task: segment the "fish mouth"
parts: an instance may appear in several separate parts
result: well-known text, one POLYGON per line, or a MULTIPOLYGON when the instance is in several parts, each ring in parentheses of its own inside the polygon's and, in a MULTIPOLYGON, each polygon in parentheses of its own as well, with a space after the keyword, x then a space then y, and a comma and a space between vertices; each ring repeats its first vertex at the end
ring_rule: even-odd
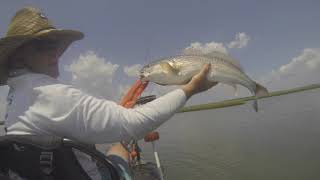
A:
POLYGON ((142 74, 140 75, 140 79, 143 83, 144 82, 148 81, 146 76, 142 74))

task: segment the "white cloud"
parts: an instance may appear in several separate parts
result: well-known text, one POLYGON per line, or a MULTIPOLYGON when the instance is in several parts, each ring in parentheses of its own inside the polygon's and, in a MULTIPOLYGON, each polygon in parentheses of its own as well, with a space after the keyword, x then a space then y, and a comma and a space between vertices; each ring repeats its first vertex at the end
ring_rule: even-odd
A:
MULTIPOLYGON (((71 84, 93 96, 105 98, 111 100, 118 102, 126 93, 130 88, 132 84, 127 84, 119 82, 114 81, 116 71, 120 66, 116 64, 113 64, 102 57, 99 57, 94 51, 89 51, 83 54, 70 65, 65 67, 65 70, 71 73, 72 77, 71 84)), ((148 95, 153 94, 158 97, 176 88, 171 86, 171 87, 155 85, 151 82, 149 86, 144 93, 144 95, 148 95)), ((126 66, 123 72, 130 76, 137 72, 137 68, 140 70, 141 65, 137 64, 130 67, 126 66)))
POLYGON ((119 93, 119 86, 113 83, 114 74, 119 67, 117 64, 113 64, 102 57, 100 57, 92 51, 88 51, 87 53, 81 54, 79 58, 70 65, 65 67, 66 71, 69 71, 72 75, 72 84, 90 94, 95 96, 102 97, 114 100, 118 97, 119 93))
POLYGON ((184 49, 184 52, 193 51, 193 50, 198 51, 205 54, 215 51, 224 52, 222 53, 227 53, 227 50, 223 44, 223 43, 212 42, 208 43, 193 42, 188 47, 184 49))
MULTIPOLYGON (((131 84, 120 83, 114 81, 114 75, 119 66, 108 61, 104 58, 97 56, 94 52, 90 51, 82 55, 68 67, 66 69, 72 73, 72 83, 89 93, 93 95, 98 96, 117 101, 127 92, 131 84)), ((320 48, 308 48, 303 50, 301 54, 294 58, 287 64, 282 66, 266 75, 258 81, 265 86, 271 91, 283 89, 287 89, 315 83, 320 83, 320 48)), ((191 99, 187 104, 194 104, 218 101, 232 98, 236 98, 231 87, 228 87, 219 85, 219 86, 208 92, 199 94, 191 99)), ((179 86, 160 86, 150 82, 149 86, 142 95, 147 95, 154 94, 158 97, 177 88, 179 86)), ((193 43, 187 48, 194 48, 205 53, 219 49, 223 51, 227 51, 222 44, 213 42, 204 44, 198 43, 193 43)), ((130 76, 136 75, 137 69, 140 69, 141 65, 138 64, 124 67, 123 72, 130 76)), ((239 97, 245 96, 249 96, 250 92, 244 88, 240 88, 239 97)))
POLYGON ((314 83, 320 83, 320 48, 305 48, 299 56, 295 57, 287 64, 282 66, 276 70, 272 70, 269 74, 262 78, 262 82, 266 83, 269 86, 274 89, 284 89, 302 86, 314 83))
POLYGON ((248 42, 250 39, 250 37, 245 33, 244 32, 236 34, 235 40, 231 41, 228 45, 228 48, 242 48, 247 46, 248 42))
POLYGON ((130 77, 138 77, 139 73, 140 69, 141 71, 142 65, 138 64, 134 64, 136 65, 129 66, 125 66, 123 70, 124 70, 125 74, 126 74, 130 77))
MULTIPOLYGON (((216 51, 222 52, 227 54, 228 52, 226 46, 222 43, 212 41, 212 42, 207 43, 195 42, 191 43, 190 46, 189 46, 182 51, 185 53, 193 52, 193 51, 202 53, 206 54, 211 52, 216 51)), ((250 39, 251 39, 246 33, 242 32, 237 34, 234 40, 227 44, 227 47, 231 49, 232 48, 241 48, 246 47, 250 39)))

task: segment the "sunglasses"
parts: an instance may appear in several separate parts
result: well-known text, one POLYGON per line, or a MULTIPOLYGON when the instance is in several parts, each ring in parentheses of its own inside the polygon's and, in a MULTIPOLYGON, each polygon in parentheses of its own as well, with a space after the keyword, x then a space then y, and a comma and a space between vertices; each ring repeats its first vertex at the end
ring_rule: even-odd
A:
POLYGON ((28 45, 33 46, 36 50, 41 51, 48 51, 55 50, 61 46, 61 42, 50 40, 44 40, 37 39, 33 40, 29 42, 28 41, 28 45))

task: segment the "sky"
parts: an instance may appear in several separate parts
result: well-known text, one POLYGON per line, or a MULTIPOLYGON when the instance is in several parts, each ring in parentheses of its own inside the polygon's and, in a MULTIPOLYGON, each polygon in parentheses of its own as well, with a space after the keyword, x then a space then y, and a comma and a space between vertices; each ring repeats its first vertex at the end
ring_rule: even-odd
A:
MULTIPOLYGON (((318 22, 320 18, 320 1, 312 0, 299 1, 295 0, 271 0, 267 1, 251 0, 234 1, 230 0, 200 0, 196 1, 188 0, 164 0, 160 1, 140 0, 131 1, 113 0, 93 0, 89 1, 79 0, 57 0, 53 1, 45 0, 3 0, 0 9, 0 37, 4 37, 11 18, 18 9, 27 5, 40 8, 57 28, 81 30, 86 36, 83 40, 73 43, 60 60, 60 80, 74 85, 93 95, 117 101, 119 98, 134 81, 136 77, 136 72, 144 65, 157 59, 181 53, 184 49, 192 47, 200 50, 206 53, 215 50, 225 52, 239 61, 247 74, 253 79, 267 87, 271 91, 291 88, 314 83, 320 83, 320 35, 320 26, 318 22)), ((190 103, 202 103, 220 100, 228 98, 235 98, 232 88, 223 85, 219 85, 208 92, 200 94, 191 99, 190 103)), ((152 84, 146 93, 163 94, 177 87, 160 87, 152 84)), ((6 88, 2 87, 0 100, 2 103, 5 98, 6 88)), ((245 89, 240 88, 240 96, 250 95, 245 89)), ((4 111, 0 108, 0 113, 4 111)))

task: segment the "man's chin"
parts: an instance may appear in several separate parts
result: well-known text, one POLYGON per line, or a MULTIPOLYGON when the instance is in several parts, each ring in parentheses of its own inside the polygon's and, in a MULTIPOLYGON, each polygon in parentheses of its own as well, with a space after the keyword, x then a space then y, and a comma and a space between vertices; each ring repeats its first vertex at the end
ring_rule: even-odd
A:
POLYGON ((59 70, 49 70, 44 74, 46 74, 53 78, 58 78, 60 74, 59 75, 59 70))

